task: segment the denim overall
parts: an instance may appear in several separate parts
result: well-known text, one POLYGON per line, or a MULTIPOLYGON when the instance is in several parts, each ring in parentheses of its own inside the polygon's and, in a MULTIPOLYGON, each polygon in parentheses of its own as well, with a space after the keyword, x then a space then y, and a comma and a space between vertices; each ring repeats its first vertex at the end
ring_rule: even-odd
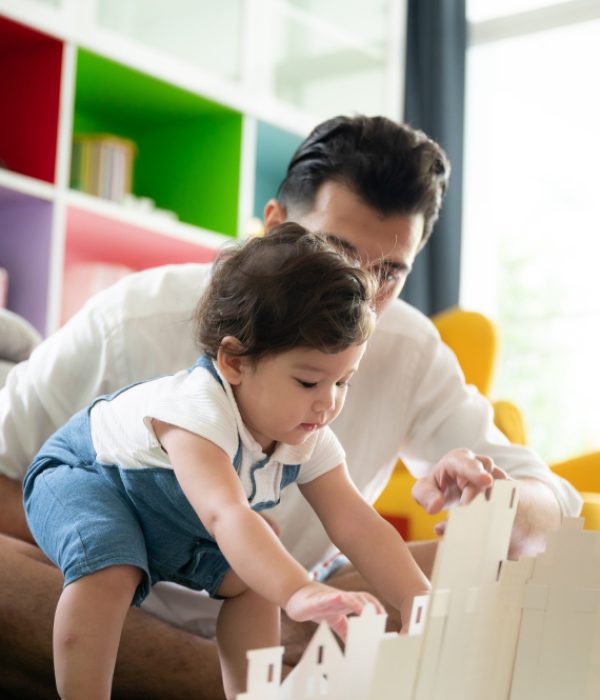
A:
MULTIPOLYGON (((90 428, 90 410, 97 401, 113 399, 131 386, 110 395, 101 397, 75 415, 46 441, 30 466, 23 482, 24 502, 28 524, 35 539, 43 551, 63 571, 65 586, 81 577, 110 566, 127 564, 139 567, 145 574, 134 596, 133 605, 140 605, 149 592, 151 586, 159 581, 171 581, 196 590, 205 590, 214 598, 230 566, 207 531, 181 489, 172 469, 160 467, 130 468, 99 463, 92 442, 90 428)), ((283 465, 280 490, 296 480, 301 465, 283 465)), ((222 381, 209 358, 202 356, 190 370, 200 366, 206 368, 222 386, 222 381)), ((278 500, 252 504, 253 510, 260 511, 277 505, 278 500)), ((242 448, 241 440, 232 466, 239 472, 242 448)), ((269 461, 265 458, 251 466, 251 475, 269 461)))

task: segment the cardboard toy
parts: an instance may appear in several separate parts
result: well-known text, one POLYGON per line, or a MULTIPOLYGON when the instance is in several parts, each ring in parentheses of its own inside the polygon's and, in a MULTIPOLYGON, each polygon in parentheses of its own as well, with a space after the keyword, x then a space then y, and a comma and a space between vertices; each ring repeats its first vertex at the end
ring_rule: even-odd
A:
POLYGON ((344 651, 327 625, 320 625, 297 666, 281 683, 282 648, 249 652, 248 690, 237 700, 452 700, 565 700, 598 700, 600 696, 600 532, 583 530, 580 518, 565 518, 560 530, 550 535, 546 552, 531 560, 505 561, 519 494, 515 482, 498 480, 489 494, 478 496, 470 505, 454 509, 449 515, 445 536, 440 544, 433 571, 431 595, 415 601, 408 634, 385 633, 385 616, 376 615, 369 605, 360 617, 351 619, 344 651))

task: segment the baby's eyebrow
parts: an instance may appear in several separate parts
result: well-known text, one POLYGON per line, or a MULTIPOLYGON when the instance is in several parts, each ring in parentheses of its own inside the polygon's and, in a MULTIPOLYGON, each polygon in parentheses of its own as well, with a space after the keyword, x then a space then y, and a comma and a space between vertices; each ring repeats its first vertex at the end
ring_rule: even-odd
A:
POLYGON ((295 371, 296 370, 303 371, 309 371, 319 373, 323 373, 323 369, 313 365, 301 363, 294 366, 295 371))

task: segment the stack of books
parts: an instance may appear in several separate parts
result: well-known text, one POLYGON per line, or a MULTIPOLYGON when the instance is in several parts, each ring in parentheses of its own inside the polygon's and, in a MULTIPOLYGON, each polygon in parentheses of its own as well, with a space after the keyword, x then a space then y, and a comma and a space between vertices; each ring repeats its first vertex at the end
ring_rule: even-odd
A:
POLYGON ((132 185, 133 165, 136 149, 135 143, 127 139, 108 134, 78 134, 73 137, 70 186, 74 189, 117 202, 121 202, 127 194, 131 193, 132 185))

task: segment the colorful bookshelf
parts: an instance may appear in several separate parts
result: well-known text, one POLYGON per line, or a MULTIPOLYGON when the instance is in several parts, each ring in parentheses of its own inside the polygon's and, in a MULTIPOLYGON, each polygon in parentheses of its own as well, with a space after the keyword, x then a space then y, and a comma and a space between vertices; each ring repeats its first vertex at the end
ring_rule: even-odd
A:
MULTIPOLYGON (((324 73, 295 49, 300 30, 323 36, 324 61, 333 52, 341 75, 357 71, 343 60, 350 45, 369 61, 382 13, 396 18, 396 0, 383 0, 368 38, 364 40, 363 3, 353 0, 348 5, 348 21, 341 29, 322 8, 310 8, 295 0, 270 3, 227 2, 215 9, 215 3, 188 3, 184 14, 169 0, 149 4, 143 0, 0 0, 0 264, 9 274, 8 306, 47 335, 64 321, 65 300, 77 270, 98 268, 139 270, 164 263, 211 260, 222 245, 246 231, 253 215, 261 219, 264 205, 275 193, 293 151, 325 110, 330 117, 339 112, 335 91, 322 89, 324 73), (92 188, 71 175, 72 144, 81 135, 104 135, 122 144, 133 143, 132 198, 120 197, 130 188, 114 182, 92 188), (280 98, 283 75, 294 75, 294 99, 280 98), (320 111, 312 113, 302 107, 309 92, 320 111)), ((384 71, 390 83, 385 93, 394 96, 392 78, 399 72, 400 60, 391 51, 384 71)), ((114 153, 100 155, 97 174, 116 173, 114 153)), ((401 101, 393 99, 394 111, 401 101)))
POLYGON ((133 194, 152 199, 157 207, 175 212, 180 221, 232 236, 237 234, 242 117, 240 113, 140 72, 84 50, 80 49, 77 54, 74 121, 73 133, 107 133, 126 138, 136 144, 137 150, 133 172, 133 194))
POLYGON ((48 182, 54 182, 57 145, 62 51, 62 42, 56 39, 0 16, 0 137, 0 167, 48 182))
POLYGON ((265 122, 259 121, 257 127, 254 214, 258 219, 262 218, 264 205, 268 200, 276 195, 278 187, 285 175, 291 157, 303 139, 299 136, 265 122))
POLYGON ((7 188, 0 185, 0 266, 6 269, 9 275, 8 298, 8 308, 26 318, 43 334, 46 330, 47 296, 51 242, 53 204, 49 201, 7 188))

